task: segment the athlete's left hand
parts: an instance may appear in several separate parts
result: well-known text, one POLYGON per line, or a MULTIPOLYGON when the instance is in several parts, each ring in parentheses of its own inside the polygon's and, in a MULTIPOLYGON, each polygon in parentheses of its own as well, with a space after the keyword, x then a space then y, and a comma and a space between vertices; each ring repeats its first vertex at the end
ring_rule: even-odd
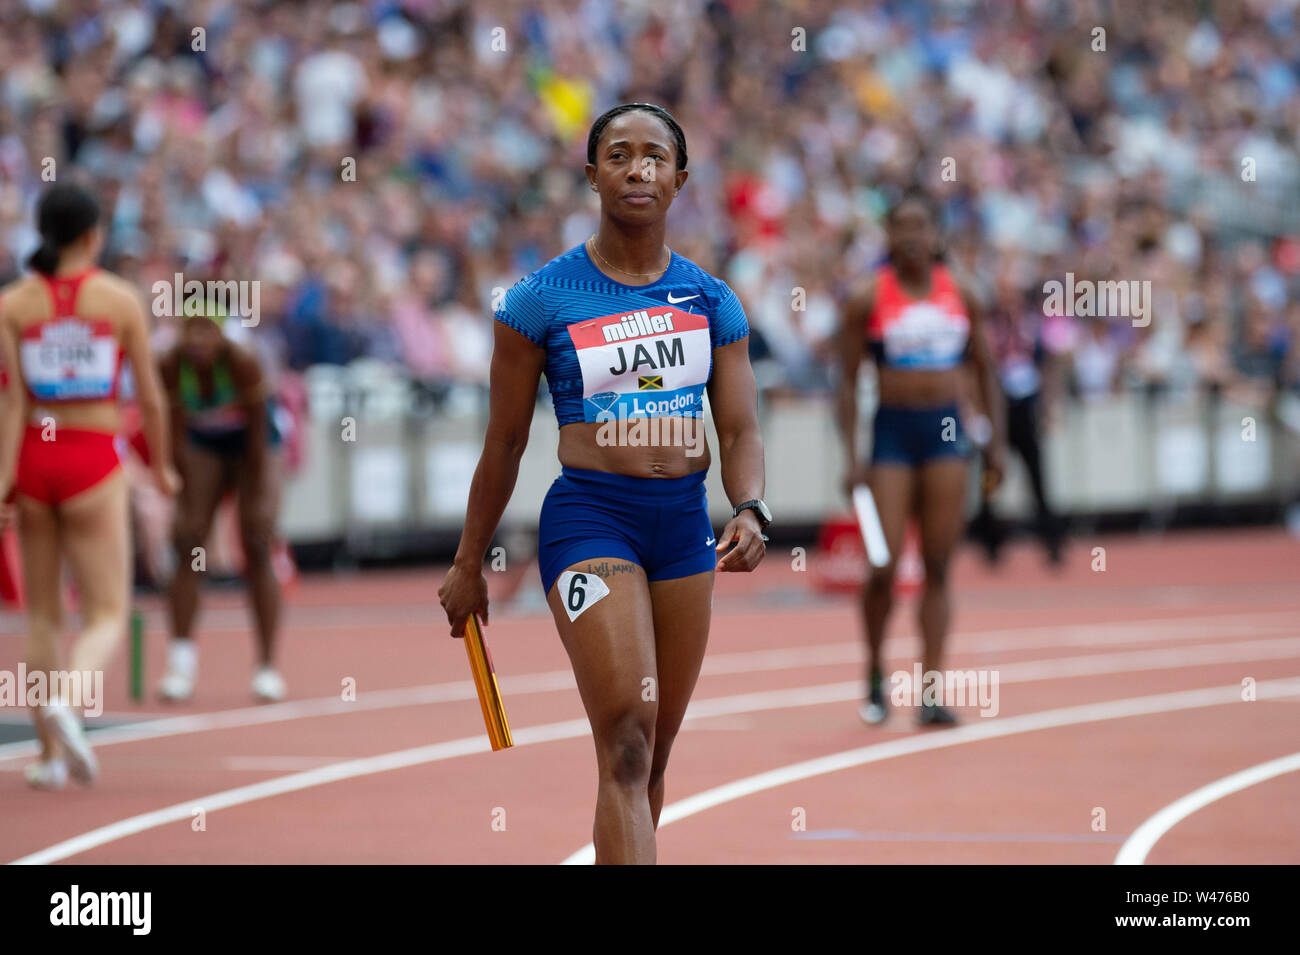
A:
POLYGON ((983 452, 983 464, 982 487, 984 497, 990 497, 1001 484, 1004 476, 1004 453, 1001 444, 994 443, 985 448, 983 452))
POLYGON ((716 550, 720 552, 725 550, 735 541, 735 546, 722 555, 716 567, 717 572, 748 572, 753 570, 762 560, 766 550, 760 523, 752 510, 746 509, 729 521, 718 538, 716 550))

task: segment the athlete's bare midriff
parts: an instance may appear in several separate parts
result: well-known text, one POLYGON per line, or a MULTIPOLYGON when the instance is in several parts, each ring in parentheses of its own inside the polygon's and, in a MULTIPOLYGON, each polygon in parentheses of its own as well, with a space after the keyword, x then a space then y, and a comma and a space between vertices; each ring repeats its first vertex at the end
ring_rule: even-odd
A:
MULTIPOLYGON (((85 400, 35 401, 23 382, 11 381, 11 388, 21 387, 25 422, 43 427, 51 421, 55 426, 117 434, 122 428, 122 415, 117 398, 85 400)), ((6 310, 21 333, 28 328, 52 317, 50 298, 43 281, 34 275, 16 283, 6 291, 6 310)), ((119 313, 121 298, 112 278, 101 271, 87 277, 78 294, 76 308, 77 316, 107 320, 113 323, 120 347, 122 321, 119 313)))
POLYGON ((941 406, 956 403, 963 390, 962 376, 964 372, 962 366, 949 369, 932 370, 901 369, 877 365, 879 395, 881 406, 921 408, 941 406))
POLYGON ((56 427, 116 434, 122 430, 122 418, 120 409, 115 401, 101 400, 80 402, 76 401, 59 402, 36 405, 28 399, 28 413, 25 419, 29 424, 41 426, 52 420, 56 427))
POLYGON ((710 468, 711 459, 702 418, 666 417, 605 422, 575 422, 561 426, 558 450, 559 462, 566 467, 614 473, 635 477, 677 478, 710 468), (648 436, 659 444, 640 444, 648 436), (613 439, 619 443, 603 443, 613 439))

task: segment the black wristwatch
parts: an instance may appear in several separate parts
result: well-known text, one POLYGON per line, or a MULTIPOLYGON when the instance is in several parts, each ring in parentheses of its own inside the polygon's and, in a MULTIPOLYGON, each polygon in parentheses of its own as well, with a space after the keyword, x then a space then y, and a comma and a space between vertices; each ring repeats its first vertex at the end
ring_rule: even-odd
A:
POLYGON ((761 530, 765 530, 772 522, 772 515, 765 502, 761 499, 753 499, 744 502, 736 506, 733 510, 733 518, 739 515, 740 512, 747 509, 753 510, 759 521, 761 530))

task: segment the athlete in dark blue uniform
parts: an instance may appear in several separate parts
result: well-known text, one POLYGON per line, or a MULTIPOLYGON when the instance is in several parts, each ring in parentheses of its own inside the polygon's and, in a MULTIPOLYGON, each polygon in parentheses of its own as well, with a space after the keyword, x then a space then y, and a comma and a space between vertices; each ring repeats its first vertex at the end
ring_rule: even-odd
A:
POLYGON ((602 200, 599 233, 514 285, 498 311, 491 376, 491 415, 483 452, 472 483, 465 527, 453 567, 439 590, 454 636, 461 636, 469 613, 488 614, 482 560, 514 487, 541 373, 545 373, 560 427, 558 455, 563 468, 543 503, 538 562, 550 605, 595 735, 599 774, 594 840, 598 862, 653 862, 668 754, 697 679, 707 641, 714 571, 749 571, 762 559, 769 512, 763 501, 763 458, 745 315, 731 289, 664 245, 666 212, 686 179, 686 141, 676 121, 660 107, 630 103, 598 118, 589 135, 587 176, 602 200), (724 487, 733 505, 732 517, 716 538, 708 517, 704 481, 710 461, 702 420, 705 389, 719 436, 724 487))
MULTIPOLYGON (((907 522, 916 516, 926 577, 918 608, 918 621, 923 643, 923 681, 940 672, 950 617, 948 571, 965 523, 967 460, 971 447, 962 429, 958 402, 969 374, 973 374, 993 435, 984 450, 984 491, 990 494, 1001 478, 1003 453, 1000 399, 984 334, 979 304, 936 259, 939 235, 935 214, 923 196, 907 196, 888 215, 889 262, 853 292, 843 311, 839 419, 849 473, 845 486, 870 485, 892 561, 886 566, 873 568, 861 594, 868 653, 867 698, 860 711, 865 722, 880 723, 886 716, 882 646, 893 601, 893 582, 907 522), (875 360, 880 400, 873 424, 873 444, 870 464, 860 463, 856 450, 858 369, 868 353, 875 360)), ((943 726, 955 723, 955 716, 937 701, 925 698, 916 716, 922 725, 943 726)))
MULTIPOLYGON (((596 440, 671 443, 676 436, 686 437, 684 418, 697 424, 703 413, 703 394, 712 370, 714 350, 745 339, 750 329, 736 295, 722 282, 675 253, 661 278, 641 288, 614 282, 598 270, 584 242, 513 286, 496 318, 546 350, 544 370, 560 427, 577 422, 597 423, 596 440)), ((707 467, 665 480, 565 466, 547 498, 541 514, 539 560, 544 590, 549 591, 562 570, 584 556, 620 556, 641 565, 649 581, 678 578, 714 569, 717 547, 708 518, 703 484, 707 467)))

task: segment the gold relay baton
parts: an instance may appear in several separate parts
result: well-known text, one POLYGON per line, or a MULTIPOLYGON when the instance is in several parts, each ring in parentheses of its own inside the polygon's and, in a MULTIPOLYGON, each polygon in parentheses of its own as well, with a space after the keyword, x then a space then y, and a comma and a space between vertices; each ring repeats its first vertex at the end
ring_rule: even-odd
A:
POLYGON ((475 684, 491 746, 494 751, 511 747, 513 743, 499 687, 490 655, 476 614, 471 614, 467 620, 463 639, 473 675, 475 684))

